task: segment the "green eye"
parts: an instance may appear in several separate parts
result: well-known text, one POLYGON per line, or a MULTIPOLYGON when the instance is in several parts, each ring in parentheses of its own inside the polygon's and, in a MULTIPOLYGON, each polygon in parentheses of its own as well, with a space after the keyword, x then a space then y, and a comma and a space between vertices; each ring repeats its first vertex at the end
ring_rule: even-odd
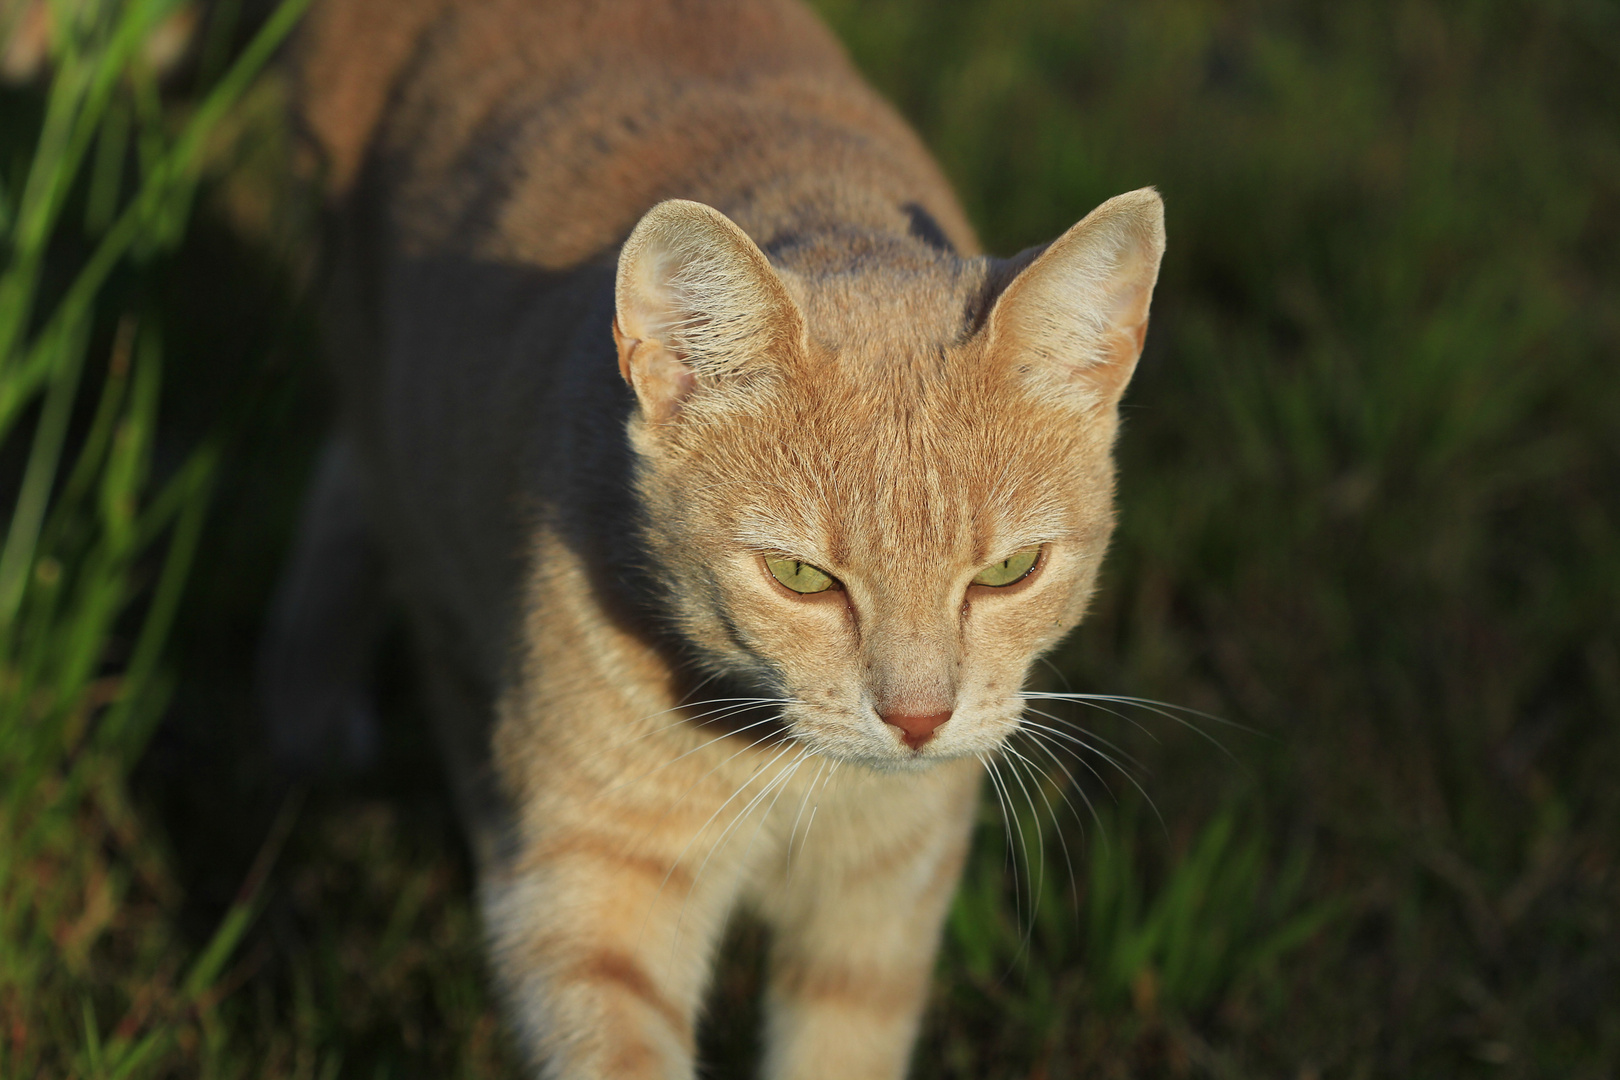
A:
POLYGON ((779 583, 796 593, 811 594, 823 592, 835 585, 835 579, 820 569, 808 563, 792 559, 768 559, 765 564, 779 583))
POLYGON ((984 568, 973 580, 973 584, 994 587, 1003 587, 1014 583, 1022 579, 1030 573, 1036 563, 1041 551, 1040 545, 1036 545, 1018 551, 1008 558, 984 568))

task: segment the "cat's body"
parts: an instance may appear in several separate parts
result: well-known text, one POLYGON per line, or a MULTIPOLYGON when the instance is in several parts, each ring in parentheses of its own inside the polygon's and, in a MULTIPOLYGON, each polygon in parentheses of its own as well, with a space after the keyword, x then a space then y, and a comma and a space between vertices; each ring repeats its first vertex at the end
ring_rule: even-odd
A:
POLYGON ((299 673, 332 682, 344 675, 344 609, 365 607, 371 571, 361 555, 346 562, 347 584, 320 581, 334 551, 374 543, 412 619, 433 707, 473 835, 494 962, 521 1043, 548 1077, 690 1077, 697 1015, 716 941, 732 911, 746 905, 772 927, 766 1069, 770 1077, 897 1077, 904 1073, 943 917, 967 846, 982 764, 1017 723, 1027 665, 1080 619, 1110 530, 1115 406, 1138 353, 1162 240, 1158 197, 1144 191, 1112 201, 1042 255, 1005 264, 974 257, 974 238, 944 181, 911 132, 863 85, 815 18, 786 1, 330 0, 311 12, 299 65, 299 110, 325 165, 334 212, 333 354, 343 403, 340 443, 325 465, 266 671, 294 687, 271 700, 287 746, 310 750, 344 692, 296 687, 299 673))

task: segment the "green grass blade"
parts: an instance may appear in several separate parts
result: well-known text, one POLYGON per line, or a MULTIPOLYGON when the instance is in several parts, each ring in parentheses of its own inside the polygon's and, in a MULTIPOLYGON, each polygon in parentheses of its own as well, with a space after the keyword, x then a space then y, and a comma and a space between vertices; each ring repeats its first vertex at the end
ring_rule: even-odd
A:
POLYGON ((123 691, 102 722, 97 738, 105 744, 120 748, 128 757, 142 740, 132 737, 130 720, 134 706, 151 681, 178 608, 207 513, 208 501, 216 470, 216 455, 210 448, 196 452, 184 471, 170 483, 183 501, 158 583, 126 670, 123 691))
POLYGON ((99 1076, 102 1071, 102 1049, 99 1028, 93 1004, 88 995, 82 998, 82 1018, 85 1053, 91 1075, 99 1076))
POLYGON ((102 469, 122 407, 129 382, 130 358, 133 351, 136 325, 132 318, 124 318, 115 334, 101 393, 94 416, 84 438, 72 470, 61 491, 41 539, 42 551, 53 552, 68 528, 69 515, 74 514, 102 469))
POLYGON ((107 1073, 107 1080, 126 1080, 135 1074, 162 1050, 166 1047, 170 1039, 168 1032, 159 1030, 150 1032, 123 1053, 116 1065, 107 1073))
POLYGON ((257 904, 255 900, 240 900, 233 904, 212 937, 187 974, 182 984, 182 994, 187 1000, 194 1001, 200 997, 214 984, 257 912, 257 904))
POLYGON ((105 230, 114 218, 123 182, 131 125, 130 110, 121 100, 110 103, 100 129, 85 210, 85 230, 93 236, 105 230))
POLYGON ((59 348, 57 372, 45 401, 4 546, 0 553, 0 643, 8 638, 32 567, 36 543, 45 515, 78 388, 85 348, 83 323, 60 332, 54 339, 59 348))

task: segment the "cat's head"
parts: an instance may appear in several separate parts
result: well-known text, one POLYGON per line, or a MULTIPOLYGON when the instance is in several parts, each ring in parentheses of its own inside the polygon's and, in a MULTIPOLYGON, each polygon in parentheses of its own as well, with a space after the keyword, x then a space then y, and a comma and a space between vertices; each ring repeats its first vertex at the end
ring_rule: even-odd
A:
POLYGON ((964 259, 920 244, 865 242, 840 254, 838 238, 771 260, 724 214, 694 202, 670 201, 648 212, 625 245, 619 262, 615 330, 621 370, 639 402, 630 424, 649 565, 681 633, 708 667, 745 678, 786 702, 780 713, 792 735, 824 754, 880 766, 904 767, 993 750, 1016 727, 1024 702, 1019 696, 1034 659, 1059 641, 1083 616, 1113 527, 1113 448, 1119 401, 1140 353, 1164 242, 1162 200, 1148 188, 1109 200, 1047 247, 1012 260, 964 259))

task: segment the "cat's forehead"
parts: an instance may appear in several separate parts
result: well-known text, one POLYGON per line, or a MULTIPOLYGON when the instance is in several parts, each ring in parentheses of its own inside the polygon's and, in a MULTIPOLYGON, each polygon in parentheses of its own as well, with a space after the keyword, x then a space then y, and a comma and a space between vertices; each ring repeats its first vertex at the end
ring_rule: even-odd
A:
POLYGON ((984 359, 970 349, 930 347, 912 364, 898 359, 879 365, 829 363, 818 380, 784 387, 773 408, 731 430, 727 469, 733 473, 738 539, 756 546, 827 557, 837 565, 905 555, 973 564, 1006 555, 1004 550, 1071 535, 1084 509, 1077 501, 1085 485, 1078 480, 1087 458, 1081 442, 1061 426, 1073 421, 1022 400, 981 367, 984 359))
POLYGON ((865 369, 961 340, 965 335, 972 302, 982 286, 985 268, 979 259, 964 260, 915 245, 896 245, 896 250, 848 256, 840 263, 801 260, 799 265, 812 269, 782 275, 804 317, 808 335, 844 364, 865 369))

